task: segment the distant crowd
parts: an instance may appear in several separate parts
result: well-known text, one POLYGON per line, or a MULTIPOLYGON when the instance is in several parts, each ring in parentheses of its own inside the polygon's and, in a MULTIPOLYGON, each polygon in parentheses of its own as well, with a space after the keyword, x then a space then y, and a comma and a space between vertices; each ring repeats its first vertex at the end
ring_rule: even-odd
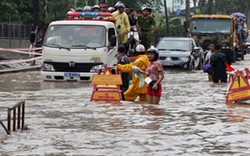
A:
MULTIPOLYGON (((156 28, 156 23, 152 14, 152 9, 149 7, 145 7, 141 8, 138 12, 134 9, 129 7, 130 6, 125 5, 120 1, 119 1, 113 6, 115 7, 109 7, 104 3, 99 4, 101 5, 87 6, 82 7, 84 8, 79 7, 70 10, 68 13, 71 12, 107 12, 112 13, 112 17, 109 19, 111 19, 115 20, 116 28, 118 33, 118 37, 119 45, 121 44, 125 45, 126 49, 127 52, 128 48, 128 33, 131 31, 135 31, 139 33, 140 43, 144 45, 146 49, 150 48, 151 46, 152 40, 152 36, 156 28)), ((100 18, 102 17, 98 17, 96 18, 100 18)))
POLYGON ((248 37, 248 31, 246 21, 246 17, 236 15, 235 17, 234 15, 234 17, 236 32, 238 40, 238 44, 241 45, 245 42, 247 37, 248 37))

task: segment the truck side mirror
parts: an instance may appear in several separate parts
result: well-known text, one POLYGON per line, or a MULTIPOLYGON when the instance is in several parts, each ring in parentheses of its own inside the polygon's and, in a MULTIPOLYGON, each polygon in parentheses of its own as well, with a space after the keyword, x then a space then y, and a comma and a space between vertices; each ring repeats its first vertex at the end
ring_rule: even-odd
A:
POLYGON ((35 42, 35 37, 36 35, 34 31, 31 31, 30 36, 30 42, 33 43, 35 42))
POLYGON ((116 46, 116 42, 117 38, 115 35, 112 35, 110 41, 110 46, 112 47, 116 46))

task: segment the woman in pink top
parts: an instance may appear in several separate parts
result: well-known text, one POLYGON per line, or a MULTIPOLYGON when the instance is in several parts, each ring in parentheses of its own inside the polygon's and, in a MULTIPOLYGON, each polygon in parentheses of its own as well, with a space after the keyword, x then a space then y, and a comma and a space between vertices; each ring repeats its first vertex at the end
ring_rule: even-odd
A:
POLYGON ((149 65, 144 73, 148 75, 148 76, 145 81, 147 82, 147 92, 146 90, 147 98, 147 102, 150 104, 159 104, 160 99, 162 91, 162 87, 161 82, 164 78, 163 66, 159 60, 159 52, 157 48, 152 47, 147 50, 146 54, 150 62, 150 65, 149 65))

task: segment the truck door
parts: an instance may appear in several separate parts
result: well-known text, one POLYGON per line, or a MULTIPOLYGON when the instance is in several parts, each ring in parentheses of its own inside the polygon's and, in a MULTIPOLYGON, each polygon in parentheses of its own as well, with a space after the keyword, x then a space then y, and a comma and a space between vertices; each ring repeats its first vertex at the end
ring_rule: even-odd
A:
POLYGON ((118 45, 116 44, 118 44, 116 32, 114 31, 116 31, 115 28, 108 28, 108 59, 107 63, 109 67, 109 65, 114 66, 112 65, 116 64, 117 58, 116 59, 117 52, 116 52, 118 45))

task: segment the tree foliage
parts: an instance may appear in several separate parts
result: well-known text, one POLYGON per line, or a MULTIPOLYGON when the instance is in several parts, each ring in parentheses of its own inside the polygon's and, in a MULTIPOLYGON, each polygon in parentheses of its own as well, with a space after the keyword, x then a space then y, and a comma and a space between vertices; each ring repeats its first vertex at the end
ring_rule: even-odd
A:
MULTIPOLYGON (((39 22, 42 23, 47 23, 54 20, 64 19, 68 10, 73 7, 72 4, 72 0, 21 0, 15 1, 5 0, 1 0, 0 3, 0 8, 1 12, 0 17, 0 22, 9 22, 13 23, 14 22, 23 23, 27 23, 32 24, 34 20, 34 11, 39 12, 39 22), (34 5, 35 1, 39 1, 39 9, 34 9, 34 5)), ((144 6, 150 7, 152 8, 154 12, 159 12, 158 11, 161 5, 162 7, 162 2, 159 0, 156 1, 152 0, 139 0, 135 1, 127 0, 122 0, 123 3, 131 8, 133 8, 138 11, 144 6)), ((83 8, 86 4, 86 3, 91 6, 95 5, 96 1, 90 0, 75 0, 76 4, 76 7, 81 7, 83 8)), ((108 8, 109 6, 113 7, 117 0, 107 0, 107 4, 108 8)), ((103 0, 99 0, 99 4, 105 1, 103 0)))
POLYGON ((212 0, 197 0, 198 2, 199 9, 198 10, 199 13, 208 14, 229 14, 229 15, 234 12, 241 12, 245 14, 246 15, 248 14, 250 6, 250 1, 248 0, 212 0))
POLYGON ((0 11, 1 9, 0 20, 2 22, 13 22, 24 23, 28 23, 33 20, 33 9, 32 0, 21 0, 17 1, 1 0, 0 3, 0 11))
MULTIPOLYGON (((21 0, 15 1, 11 0, 0 0, 0 11, 1 9, 0 20, 2 22, 10 22, 29 23, 33 23, 34 17, 34 4, 33 6, 35 0, 21 0)), ((250 7, 250 0, 194 0, 193 3, 197 2, 197 13, 216 14, 230 14, 234 12, 242 12, 247 15, 250 7)), ((68 9, 72 8, 72 0, 36 0, 39 1, 39 22, 45 22, 42 20, 47 20, 46 22, 65 18, 68 9), (46 8, 44 8, 45 2, 47 2, 46 8), (44 15, 48 16, 44 19, 44 15)), ((131 8, 133 8, 138 11, 144 6, 151 7, 156 15, 163 14, 159 12, 163 9, 163 5, 161 0, 139 0, 135 1, 127 0, 122 0, 123 3, 131 8)), ((76 7, 83 7, 86 3, 91 6, 95 5, 98 0, 76 0, 76 7)), ((99 4, 106 1, 108 6, 113 6, 118 0, 99 0, 99 4)))
MULTIPOLYGON (((99 4, 105 1, 108 7, 113 6, 118 1, 116 0, 56 0, 2 0, 0 2, 0 8, 1 12, 0 17, 0 22, 19 23, 30 24, 34 24, 35 17, 35 13, 38 13, 38 17, 36 17, 38 20, 38 26, 45 25, 52 21, 57 20, 64 19, 68 10, 73 7, 72 2, 75 1, 76 3, 76 7, 83 7, 87 4, 92 6, 99 2, 99 4), (38 8, 34 8, 35 2, 38 2, 38 8)), ((249 8, 250 8, 250 0, 193 0, 193 4, 194 3, 198 5, 194 5, 197 13, 210 14, 230 14, 234 12, 241 12, 245 14, 245 15, 250 14, 249 8)), ((138 0, 134 1, 130 0, 121 0, 124 4, 138 11, 140 11, 142 7, 151 7, 156 18, 157 25, 157 29, 155 33, 155 40, 157 40, 162 36, 166 35, 166 24, 164 16, 166 14, 161 12, 164 8, 161 0, 138 0)), ((170 25, 170 36, 178 36, 185 35, 185 32, 183 26, 178 26, 170 25)), ((183 0, 180 2, 184 3, 183 0)))

